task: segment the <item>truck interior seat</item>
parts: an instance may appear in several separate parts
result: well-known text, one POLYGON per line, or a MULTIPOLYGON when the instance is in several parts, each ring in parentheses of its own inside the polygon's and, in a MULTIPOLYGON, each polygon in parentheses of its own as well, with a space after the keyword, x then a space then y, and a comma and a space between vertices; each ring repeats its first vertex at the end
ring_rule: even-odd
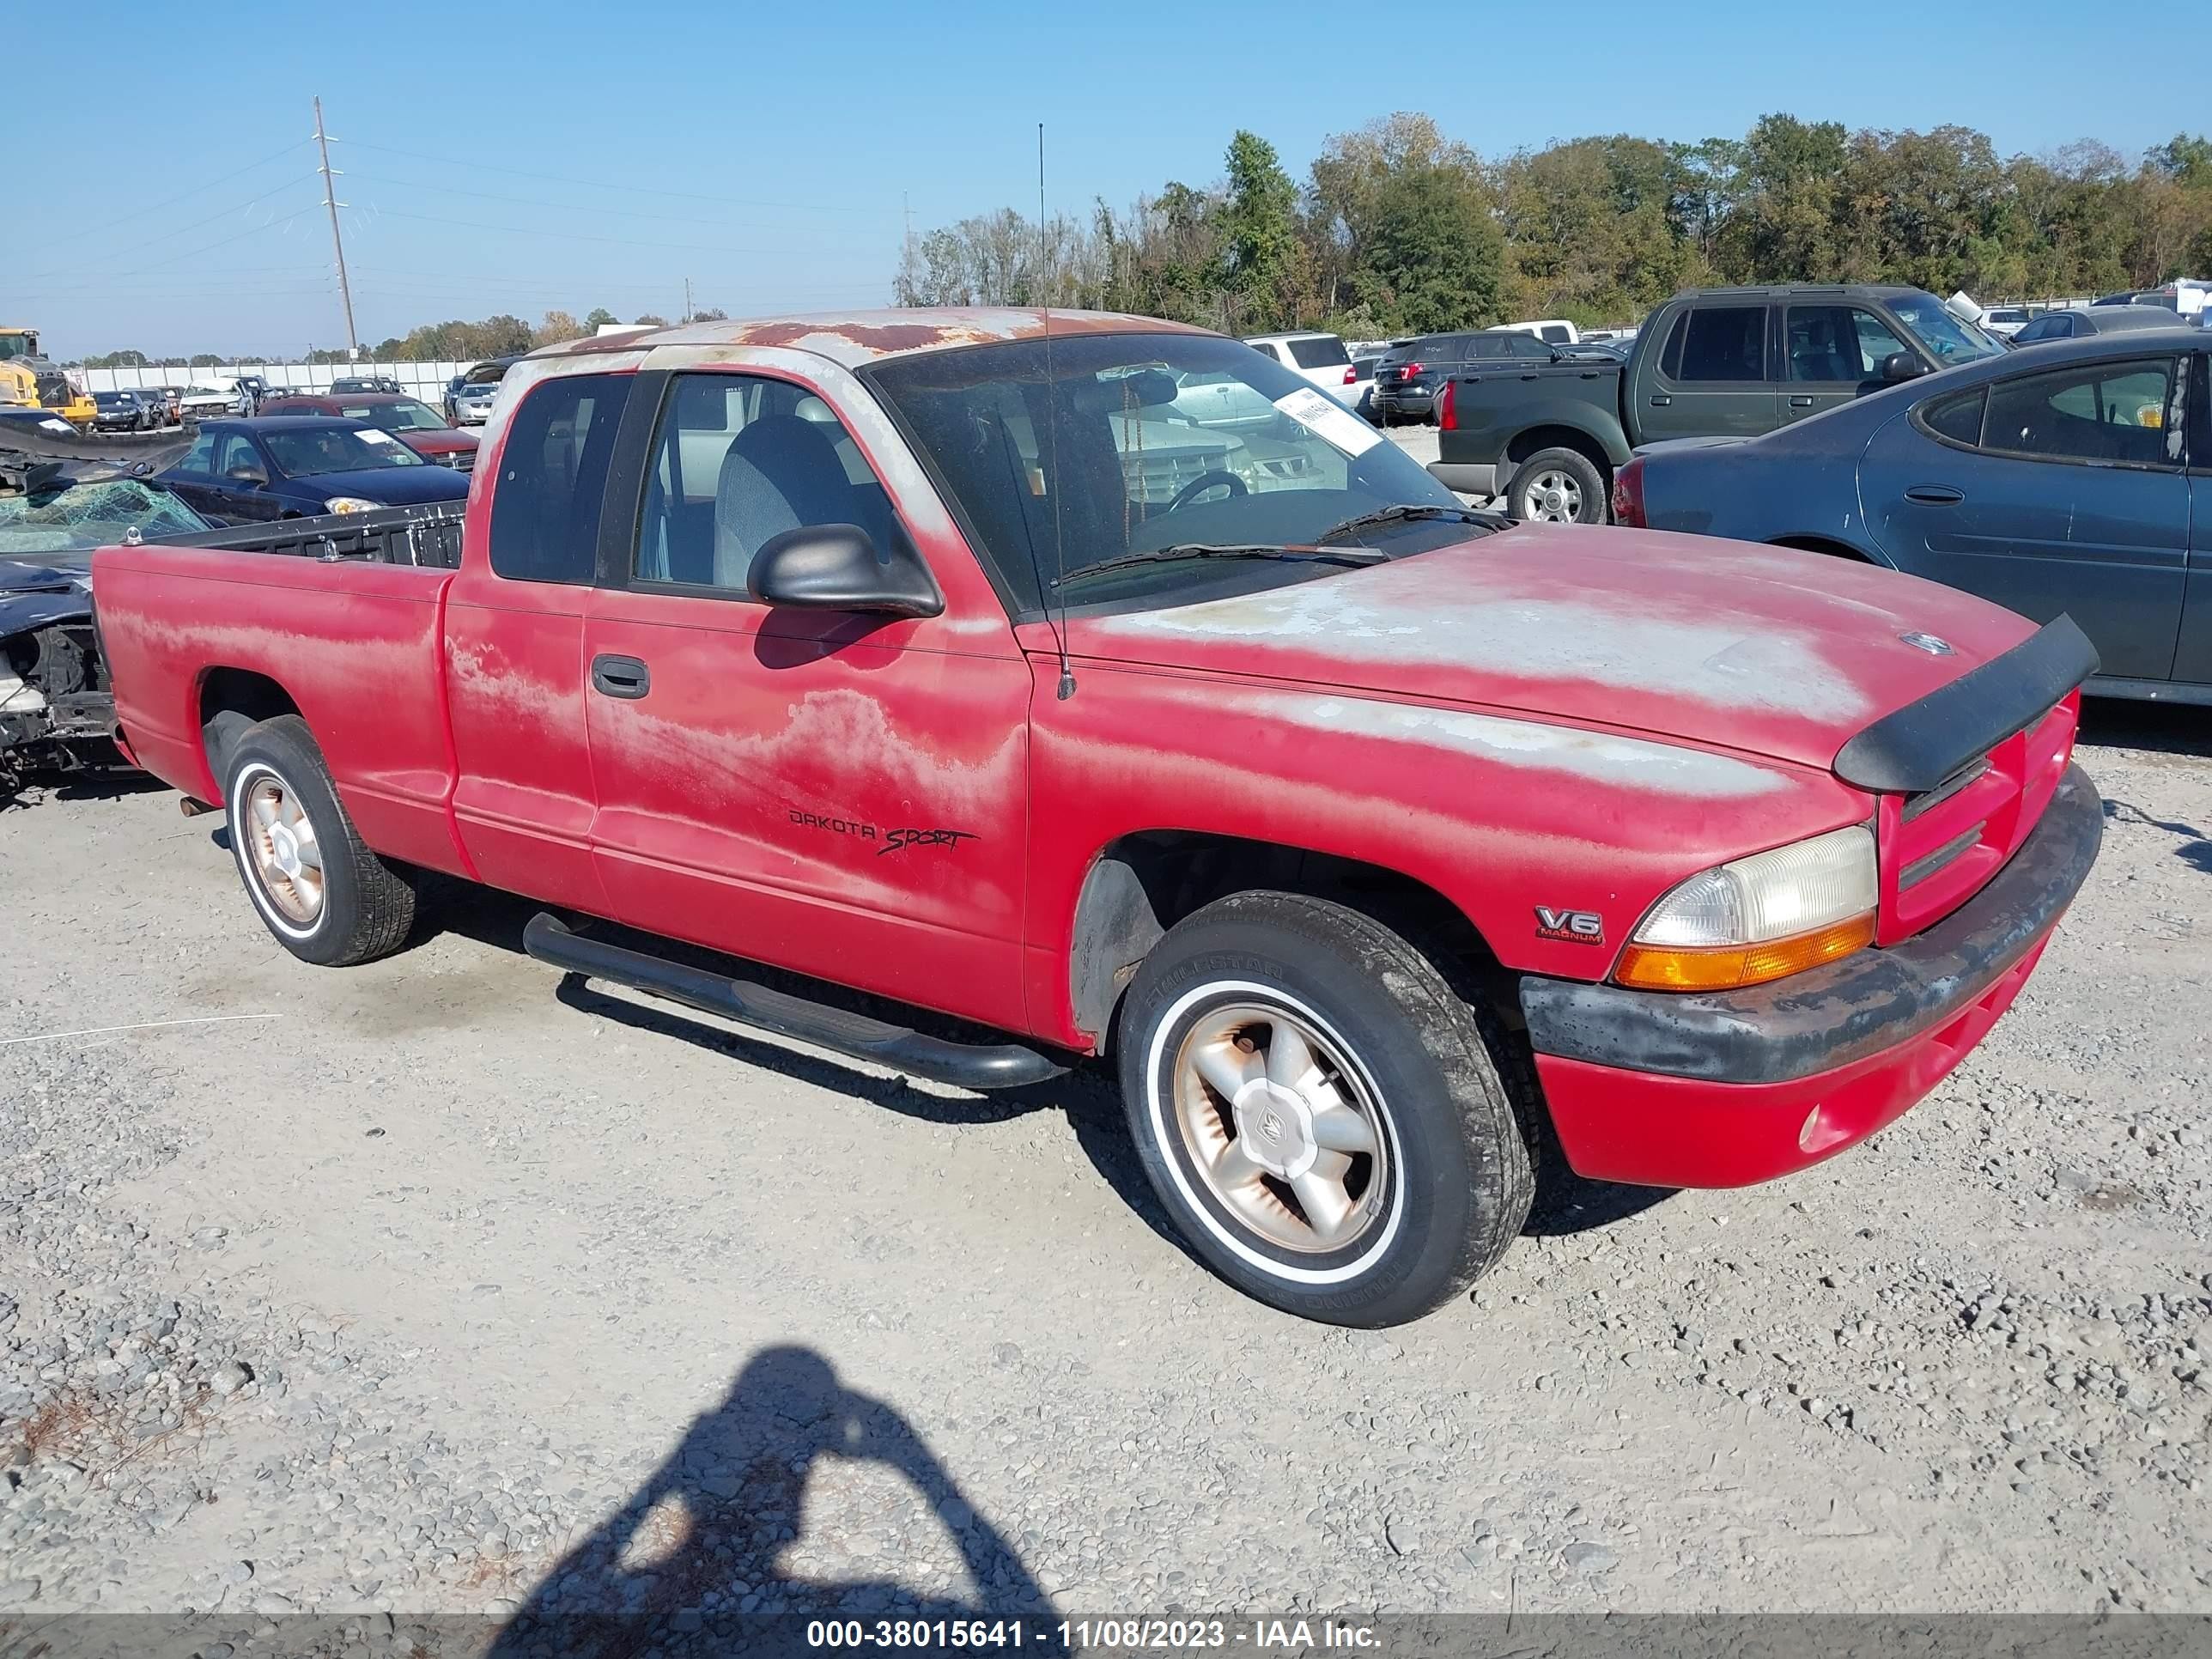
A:
POLYGON ((732 442, 722 464, 716 495, 712 581, 719 586, 743 588, 752 556, 763 543, 782 532, 803 526, 836 523, 865 523, 866 507, 838 458, 834 443, 822 425, 792 415, 773 415, 749 422, 732 442))

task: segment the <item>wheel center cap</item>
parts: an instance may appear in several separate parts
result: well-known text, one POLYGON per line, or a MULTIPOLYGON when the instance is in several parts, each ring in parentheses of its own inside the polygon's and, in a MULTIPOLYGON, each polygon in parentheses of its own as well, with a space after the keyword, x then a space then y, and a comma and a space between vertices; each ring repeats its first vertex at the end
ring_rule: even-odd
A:
POLYGON ((1298 1093, 1261 1078, 1245 1084, 1231 1103, 1242 1146, 1254 1163, 1285 1180, 1302 1175, 1311 1166, 1319 1151, 1313 1137, 1310 1109, 1298 1093))
POLYGON ((270 826, 273 860, 286 878, 297 878, 303 867, 295 836, 287 826, 279 823, 270 826))

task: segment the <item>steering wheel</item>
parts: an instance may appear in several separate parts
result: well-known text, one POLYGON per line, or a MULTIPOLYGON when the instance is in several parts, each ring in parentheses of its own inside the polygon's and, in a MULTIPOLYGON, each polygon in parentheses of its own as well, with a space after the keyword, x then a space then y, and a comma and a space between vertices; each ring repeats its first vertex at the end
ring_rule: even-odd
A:
POLYGON ((1230 487, 1233 497, 1249 495, 1249 489, 1243 480, 1225 471, 1215 470, 1203 474, 1178 491, 1164 510, 1167 514, 1178 511, 1193 497, 1208 489, 1224 484, 1230 487))

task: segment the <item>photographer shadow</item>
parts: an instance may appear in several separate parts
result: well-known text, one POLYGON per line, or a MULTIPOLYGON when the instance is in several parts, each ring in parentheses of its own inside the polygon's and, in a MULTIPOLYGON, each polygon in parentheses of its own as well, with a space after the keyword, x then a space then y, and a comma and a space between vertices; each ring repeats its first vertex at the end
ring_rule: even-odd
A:
POLYGON ((1031 1647, 1053 1652, 1037 1622, 1059 1617, 1012 1547, 974 1508, 911 1425, 890 1405, 846 1388, 822 1355, 801 1346, 772 1346, 752 1356, 719 1407, 698 1418, 678 1446, 623 1507, 550 1569, 490 1646, 491 1659, 559 1655, 612 1659, 637 1654, 805 1653, 810 1619, 994 1620, 1030 1616, 1031 1647), (891 1579, 823 1582, 795 1576, 784 1559, 799 1540, 807 1484, 817 1466, 836 1460, 879 1464, 902 1477, 923 1498, 957 1546, 976 1597, 973 1604, 916 1592, 891 1579))

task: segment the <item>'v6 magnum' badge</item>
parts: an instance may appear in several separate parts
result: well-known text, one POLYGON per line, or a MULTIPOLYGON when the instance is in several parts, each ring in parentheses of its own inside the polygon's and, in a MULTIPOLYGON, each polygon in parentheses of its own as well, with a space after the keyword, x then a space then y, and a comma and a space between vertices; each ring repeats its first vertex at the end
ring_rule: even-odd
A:
POLYGON ((1534 908, 1538 924, 1536 932, 1539 938, 1593 945, 1602 943, 1602 921, 1596 913, 1538 906, 1534 908))

